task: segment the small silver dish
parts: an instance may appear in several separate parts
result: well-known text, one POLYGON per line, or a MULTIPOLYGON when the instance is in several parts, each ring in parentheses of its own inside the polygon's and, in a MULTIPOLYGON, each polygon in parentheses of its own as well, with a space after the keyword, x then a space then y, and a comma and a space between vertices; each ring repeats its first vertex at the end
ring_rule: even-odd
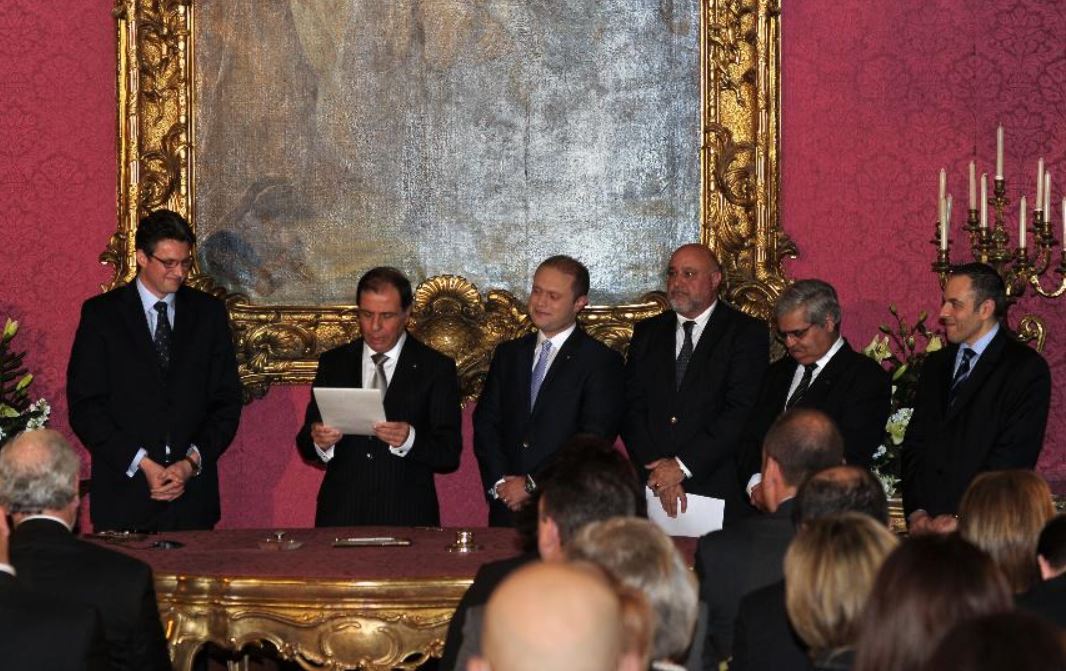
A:
POLYGON ((448 552, 459 553, 470 553, 482 550, 482 546, 476 544, 473 532, 468 530, 460 530, 456 532, 455 542, 445 548, 448 552))
POLYGON ((293 538, 285 538, 285 531, 276 531, 272 537, 260 540, 257 544, 258 548, 262 550, 281 550, 286 551, 291 550, 295 550, 302 547, 303 543, 293 538))

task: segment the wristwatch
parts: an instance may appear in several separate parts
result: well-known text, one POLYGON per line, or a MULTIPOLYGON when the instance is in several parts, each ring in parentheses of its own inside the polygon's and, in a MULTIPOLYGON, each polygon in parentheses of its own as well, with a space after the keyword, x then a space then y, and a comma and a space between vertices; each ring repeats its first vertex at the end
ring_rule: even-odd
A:
POLYGON ((525 491, 529 494, 533 494, 536 490, 537 486, 531 475, 526 474, 526 479, 524 485, 525 491))
POLYGON ((183 459, 188 462, 192 468, 192 477, 195 477, 201 474, 202 468, 202 464, 193 459, 192 457, 187 454, 183 459))

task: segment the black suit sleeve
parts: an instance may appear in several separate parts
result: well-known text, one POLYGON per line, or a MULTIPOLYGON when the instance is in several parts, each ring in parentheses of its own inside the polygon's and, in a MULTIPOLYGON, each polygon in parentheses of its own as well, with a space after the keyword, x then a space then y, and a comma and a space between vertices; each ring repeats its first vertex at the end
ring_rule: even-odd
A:
POLYGON ((416 426, 414 444, 404 458, 421 463, 436 472, 449 472, 458 468, 462 449, 461 422, 461 403, 455 362, 450 359, 442 360, 434 368, 427 390, 429 404, 427 422, 416 426))
POLYGON ((502 379, 503 357, 498 346, 494 352, 483 389, 479 397, 473 414, 474 436, 473 447, 479 467, 484 493, 506 474, 506 464, 502 444, 502 404, 503 386, 502 379))
POLYGON ((102 315, 99 302, 87 301, 82 308, 80 321, 77 329, 67 370, 67 391, 70 423, 72 428, 94 459, 107 464, 113 471, 124 472, 129 468, 139 448, 136 438, 121 429, 112 414, 109 405, 110 389, 108 363, 111 359, 108 354, 106 316, 102 315))
POLYGON ((194 443, 205 460, 213 463, 229 445, 235 436, 239 423, 243 404, 241 383, 239 378, 233 342, 224 305, 217 300, 208 304, 210 327, 212 331, 209 375, 206 390, 205 418, 192 434, 194 443))
POLYGON ((901 474, 900 487, 905 517, 915 511, 929 507, 920 485, 920 474, 924 468, 929 433, 935 420, 932 416, 932 403, 939 392, 932 358, 928 358, 924 363, 919 379, 912 416, 908 424, 900 452, 900 464, 901 474))
POLYGON ((1012 374, 1009 387, 1005 388, 1000 401, 1006 408, 1006 414, 1010 417, 1003 429, 995 438, 982 470, 1013 469, 1030 469, 1035 468, 1043 443, 1049 409, 1051 386, 1050 374, 1046 361, 1041 356, 1031 356, 1020 362, 1012 374))
POLYGON ((302 457, 309 463, 321 468, 326 466, 318 455, 311 437, 311 424, 321 422, 321 414, 314 396, 314 389, 325 386, 330 386, 329 380, 332 376, 328 360, 328 352, 320 356, 315 376, 310 393, 310 398, 306 408, 304 422, 296 437, 297 448, 302 457))
POLYGON ((849 387, 849 401, 841 406, 841 411, 835 419, 845 443, 845 459, 847 463, 867 467, 872 463, 873 455, 884 436, 884 428, 891 409, 891 381, 889 375, 877 366, 863 366, 857 369, 852 383, 849 387))
POLYGON ((646 381, 642 377, 642 370, 649 353, 651 330, 647 322, 641 322, 635 326, 628 350, 625 368, 625 381, 626 405, 622 428, 622 434, 626 449, 634 463, 642 466, 662 456, 664 450, 657 446, 647 422, 649 402, 648 397, 649 390, 646 381))
POLYGON ((581 410, 576 433, 588 433, 601 436, 611 442, 618 436, 619 426, 625 407, 624 387, 625 381, 623 361, 620 355, 613 351, 606 351, 597 360, 596 365, 591 369, 581 396, 581 410))

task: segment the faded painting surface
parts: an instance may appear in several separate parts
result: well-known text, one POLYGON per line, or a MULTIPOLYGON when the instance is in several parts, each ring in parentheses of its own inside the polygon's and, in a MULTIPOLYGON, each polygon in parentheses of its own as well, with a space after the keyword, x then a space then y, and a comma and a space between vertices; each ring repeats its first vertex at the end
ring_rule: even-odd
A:
POLYGON ((623 303, 661 285, 661 271, 670 248, 699 236, 699 0, 196 0, 195 215, 202 263, 211 275, 263 305, 353 303, 356 279, 367 268, 384 263, 401 267, 416 281, 442 273, 462 274, 483 289, 505 288, 524 298, 535 266, 549 254, 569 253, 591 268, 594 303, 623 303))

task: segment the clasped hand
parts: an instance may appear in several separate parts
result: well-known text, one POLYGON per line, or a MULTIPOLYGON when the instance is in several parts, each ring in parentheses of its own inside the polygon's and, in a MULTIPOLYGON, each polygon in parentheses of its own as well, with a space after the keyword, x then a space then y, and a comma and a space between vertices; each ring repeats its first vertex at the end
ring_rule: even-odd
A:
POLYGON ((676 459, 672 458, 662 458, 645 465, 646 470, 650 470, 647 481, 647 486, 654 491, 667 515, 671 517, 677 517, 679 505, 682 513, 687 512, 687 499, 684 489, 681 484, 685 476, 676 459))
POLYGON ((187 460, 183 459, 165 467, 145 456, 141 461, 139 467, 145 474, 150 490, 151 499, 161 501, 173 501, 180 497, 184 492, 185 483, 193 476, 193 467, 187 460))

